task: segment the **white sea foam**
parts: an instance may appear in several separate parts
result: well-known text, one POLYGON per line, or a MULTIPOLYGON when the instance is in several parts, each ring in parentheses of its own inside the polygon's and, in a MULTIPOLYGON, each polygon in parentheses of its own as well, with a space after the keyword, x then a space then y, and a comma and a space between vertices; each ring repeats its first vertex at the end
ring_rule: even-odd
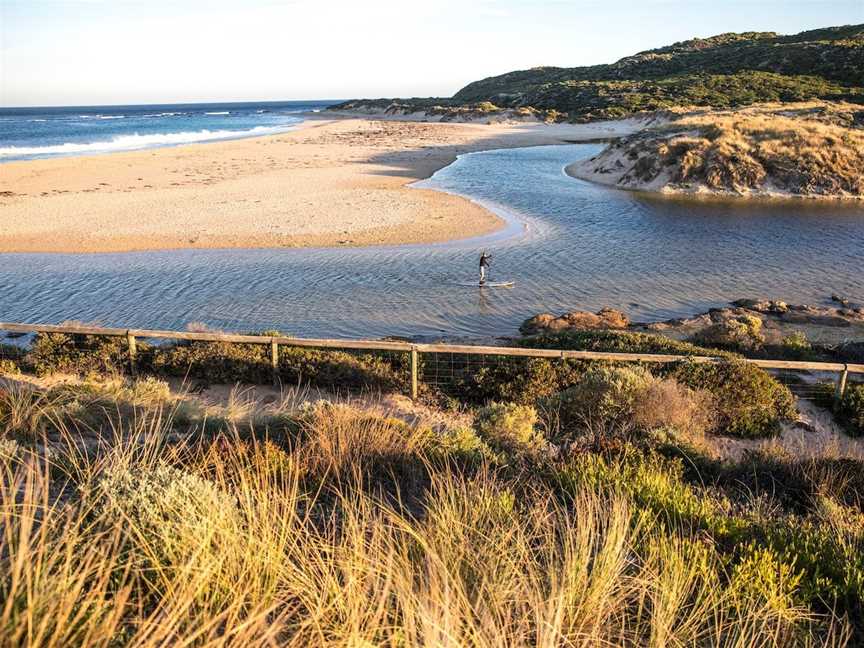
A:
POLYGON ((205 130, 185 132, 140 135, 136 134, 117 136, 110 140, 85 143, 68 143, 53 145, 25 147, 0 147, 0 159, 18 157, 41 157, 122 151, 209 141, 241 138, 280 133, 291 129, 293 125, 284 125, 276 127, 266 127, 260 126, 241 131, 221 130, 205 130))
POLYGON ((217 112, 206 112, 203 114, 208 115, 226 115, 230 114, 230 111, 219 111, 217 112))
POLYGON ((93 119, 104 120, 119 119, 123 119, 126 117, 123 115, 104 115, 98 114, 96 115, 79 115, 78 117, 81 119, 93 119))
POLYGON ((45 119, 29 119, 28 122, 47 122, 47 120, 45 119))

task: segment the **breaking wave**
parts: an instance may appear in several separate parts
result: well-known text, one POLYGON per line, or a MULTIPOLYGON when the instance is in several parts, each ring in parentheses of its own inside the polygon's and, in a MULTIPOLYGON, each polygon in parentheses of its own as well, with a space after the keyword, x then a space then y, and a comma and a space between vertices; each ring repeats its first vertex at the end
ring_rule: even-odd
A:
POLYGON ((55 145, 24 147, 12 146, 0 147, 0 159, 18 157, 16 158, 82 154, 134 150, 155 147, 259 136, 284 132, 293 129, 293 125, 288 125, 269 127, 258 126, 248 130, 206 130, 172 133, 119 135, 110 140, 84 143, 69 142, 55 145))

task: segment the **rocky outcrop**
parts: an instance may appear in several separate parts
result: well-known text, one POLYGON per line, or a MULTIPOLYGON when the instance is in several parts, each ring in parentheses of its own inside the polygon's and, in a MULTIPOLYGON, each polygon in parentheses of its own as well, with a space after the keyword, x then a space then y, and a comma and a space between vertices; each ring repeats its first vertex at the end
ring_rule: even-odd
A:
POLYGON ((809 340, 823 344, 848 349, 851 357, 863 353, 864 343, 854 343, 849 340, 864 340, 864 305, 849 303, 844 307, 796 305, 777 300, 738 299, 726 307, 716 308, 690 317, 643 323, 632 323, 624 313, 607 307, 595 313, 575 310, 559 316, 548 313, 539 314, 526 320, 519 329, 524 336, 565 331, 605 330, 618 330, 660 334, 674 339, 695 341, 710 346, 716 345, 745 349, 782 344, 790 336, 803 334, 809 340))
POLYGON ((580 311, 573 311, 557 316, 547 313, 540 314, 525 321, 520 327, 520 332, 525 335, 533 335, 541 333, 550 332, 609 329, 626 329, 630 323, 629 318, 621 312, 610 308, 605 308, 595 313, 580 311))

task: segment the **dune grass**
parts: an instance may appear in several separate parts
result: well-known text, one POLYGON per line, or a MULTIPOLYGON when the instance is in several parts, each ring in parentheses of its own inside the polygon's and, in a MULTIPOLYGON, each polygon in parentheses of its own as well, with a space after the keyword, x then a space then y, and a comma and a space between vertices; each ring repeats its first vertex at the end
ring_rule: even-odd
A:
POLYGON ((857 122, 861 106, 841 103, 812 102, 793 104, 762 104, 727 110, 683 110, 667 124, 646 130, 609 148, 588 166, 598 169, 604 165, 623 170, 616 182, 621 186, 676 191, 702 191, 738 194, 860 198, 864 191, 864 133, 857 122))
MULTIPOLYGON (((268 418, 239 416, 210 421, 190 416, 157 389, 59 390, 6 389, 0 416, 0 644, 20 646, 742 646, 841 646, 864 636, 860 622, 864 589, 864 525, 860 501, 835 495, 824 473, 814 494, 793 507, 764 493, 737 491, 731 466, 708 463, 685 445, 643 433, 622 445, 573 448, 501 442, 502 437, 524 440, 536 418, 525 406, 491 408, 470 428, 437 432, 349 406, 324 402, 288 408, 268 418)), ((801 480, 812 473, 799 465, 801 480)))

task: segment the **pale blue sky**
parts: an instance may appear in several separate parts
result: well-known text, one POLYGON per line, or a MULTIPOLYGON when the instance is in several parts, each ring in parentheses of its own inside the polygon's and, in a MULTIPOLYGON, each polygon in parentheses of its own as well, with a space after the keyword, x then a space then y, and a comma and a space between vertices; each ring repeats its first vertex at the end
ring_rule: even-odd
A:
POLYGON ((752 30, 792 33, 821 26, 864 23, 864 0, 425 0, 0 0, 0 105, 58 105, 401 96, 449 96, 469 81, 507 71, 542 65, 574 66, 610 62, 632 53, 697 36, 752 30))

